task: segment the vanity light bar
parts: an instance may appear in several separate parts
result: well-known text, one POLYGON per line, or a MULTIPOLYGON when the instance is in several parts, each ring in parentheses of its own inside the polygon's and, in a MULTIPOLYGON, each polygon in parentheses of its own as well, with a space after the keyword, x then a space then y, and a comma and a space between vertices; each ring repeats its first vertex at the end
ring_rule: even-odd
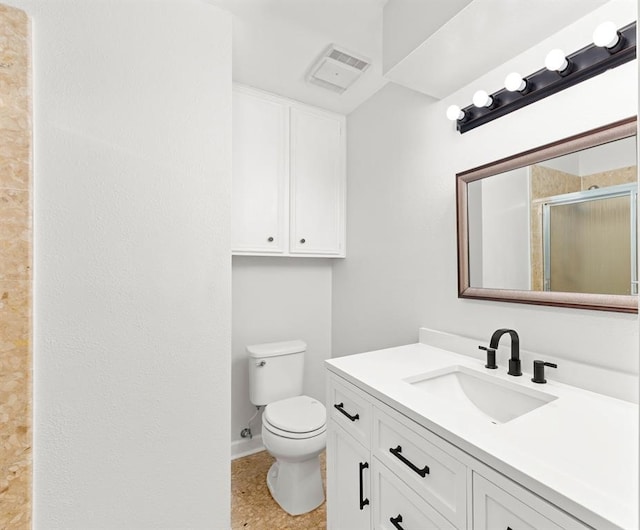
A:
POLYGON ((547 57, 546 67, 522 78, 522 83, 515 83, 517 74, 508 76, 507 81, 508 89, 504 88, 492 94, 487 94, 483 91, 478 91, 474 96, 474 104, 461 109, 453 105, 447 111, 448 118, 456 121, 457 129, 461 134, 551 95, 632 60, 636 58, 636 21, 615 32, 613 36, 603 38, 598 31, 601 27, 611 34, 610 21, 600 25, 594 33, 594 40, 597 44, 593 43, 563 58, 561 50, 552 50, 547 57))

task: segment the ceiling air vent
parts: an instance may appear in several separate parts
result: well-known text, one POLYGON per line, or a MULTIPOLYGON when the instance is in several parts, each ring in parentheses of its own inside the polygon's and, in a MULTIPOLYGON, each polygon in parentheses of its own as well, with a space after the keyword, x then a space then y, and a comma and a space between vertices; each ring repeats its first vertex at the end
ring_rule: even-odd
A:
POLYGON ((350 52, 332 45, 322 54, 320 59, 313 65, 307 77, 308 81, 324 88, 334 91, 338 93, 342 93, 357 80, 370 65, 370 61, 362 56, 357 56, 350 52))

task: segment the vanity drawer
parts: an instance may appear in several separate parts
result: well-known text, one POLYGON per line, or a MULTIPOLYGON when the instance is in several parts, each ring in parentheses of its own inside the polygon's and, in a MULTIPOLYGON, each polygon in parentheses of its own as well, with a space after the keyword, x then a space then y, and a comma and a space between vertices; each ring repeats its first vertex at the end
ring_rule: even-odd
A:
POLYGON ((454 526, 423 500, 384 465, 374 458, 373 463, 373 498, 379 500, 373 504, 373 530, 455 530, 454 526))
POLYGON ((371 444, 372 405, 357 388, 346 382, 342 382, 334 376, 329 381, 328 399, 327 408, 329 411, 331 419, 362 443, 366 448, 370 448, 371 444))
POLYGON ((457 528, 462 529, 466 528, 467 475, 466 466, 446 452, 427 440, 426 436, 435 437, 417 425, 409 427, 376 408, 374 414, 373 454, 409 486, 413 489, 457 528))
POLYGON ((542 500, 527 490, 514 483, 509 484, 510 493, 497 486, 474 471, 473 476, 473 530, 490 530, 501 529, 524 530, 588 530, 589 528, 552 505, 542 500))

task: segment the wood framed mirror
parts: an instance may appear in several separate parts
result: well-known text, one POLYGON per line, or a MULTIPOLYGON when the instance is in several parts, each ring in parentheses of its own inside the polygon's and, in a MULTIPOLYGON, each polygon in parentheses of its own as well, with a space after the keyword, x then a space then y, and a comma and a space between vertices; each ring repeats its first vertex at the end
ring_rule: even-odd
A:
POLYGON ((467 298, 634 313, 638 312, 637 217, 637 117, 633 117, 457 174, 458 294, 460 298, 467 298))

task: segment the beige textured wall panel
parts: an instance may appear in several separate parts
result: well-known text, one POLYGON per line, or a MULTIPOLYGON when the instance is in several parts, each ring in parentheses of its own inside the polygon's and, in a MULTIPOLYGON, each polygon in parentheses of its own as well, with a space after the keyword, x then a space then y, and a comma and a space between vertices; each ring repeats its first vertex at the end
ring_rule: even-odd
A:
POLYGON ((591 186, 596 185, 601 188, 615 185, 631 183, 635 183, 637 179, 637 166, 630 166, 628 167, 594 174, 582 177, 582 190, 588 190, 591 186))
POLYGON ((31 134, 29 55, 29 27, 27 15, 20 10, 0 5, 0 528, 27 529, 31 527, 31 478, 32 474, 31 391, 31 263, 32 241, 30 201, 31 176, 30 171, 31 134))
POLYGON ((544 290, 544 284, 543 273, 544 269, 543 256, 542 225, 542 205, 539 203, 532 203, 531 208, 531 240, 531 249, 530 253, 531 257, 531 289, 535 291, 540 291, 544 290))
POLYGON ((533 200, 582 190, 581 189, 581 180, 579 176, 568 173, 544 166, 536 165, 531 165, 531 199, 533 200))
POLYGON ((0 5, 0 188, 28 189, 30 180, 30 110, 29 95, 30 91, 29 78, 29 39, 28 18, 22 10, 0 5))
MULTIPOLYGON (((581 180, 578 176, 544 166, 532 165, 530 182, 531 190, 530 196, 532 201, 543 198, 561 194, 580 191, 581 180)), ((544 266, 543 262, 542 215, 542 204, 531 203, 531 252, 531 289, 535 291, 544 291, 544 280, 543 276, 544 266)))

